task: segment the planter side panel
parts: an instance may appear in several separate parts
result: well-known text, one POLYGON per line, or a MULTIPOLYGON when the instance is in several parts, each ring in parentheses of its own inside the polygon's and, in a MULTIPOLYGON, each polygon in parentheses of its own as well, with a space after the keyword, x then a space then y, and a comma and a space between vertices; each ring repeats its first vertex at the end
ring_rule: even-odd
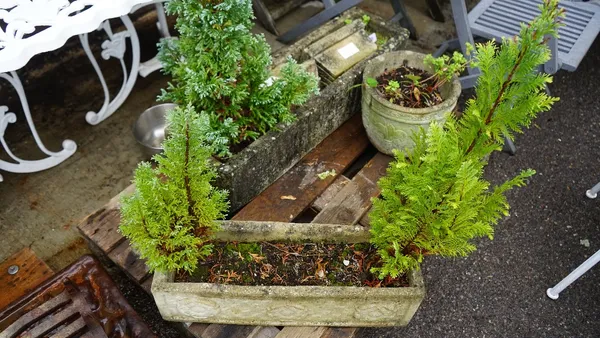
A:
POLYGON ((403 326, 407 325, 422 301, 423 295, 422 290, 414 288, 414 294, 382 298, 340 297, 330 298, 324 297, 316 299, 299 293, 296 297, 278 298, 274 297, 248 298, 235 295, 221 295, 207 294, 200 291, 193 291, 193 286, 187 293, 180 290, 164 291, 155 291, 153 295, 163 318, 170 321, 218 323, 227 324, 256 325, 295 326, 354 326, 358 327, 389 326, 403 326))

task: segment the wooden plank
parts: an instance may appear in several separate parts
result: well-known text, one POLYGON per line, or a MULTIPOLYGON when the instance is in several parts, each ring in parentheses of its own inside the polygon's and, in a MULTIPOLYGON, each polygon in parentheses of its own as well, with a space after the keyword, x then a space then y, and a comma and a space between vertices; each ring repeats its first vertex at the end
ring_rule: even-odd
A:
POLYGON ((126 194, 130 194, 134 192, 135 187, 133 184, 129 186, 118 195, 114 197, 104 206, 82 220, 78 227, 83 236, 95 243, 100 249, 106 253, 110 252, 125 239, 118 231, 118 227, 120 223, 120 217, 119 202, 122 195, 126 194))
POLYGON ((341 175, 336 178, 334 182, 330 185, 327 188, 312 204, 312 207, 319 212, 324 209, 327 205, 341 190, 344 186, 348 184, 351 180, 344 176, 345 175, 341 175))
POLYGON ((280 331, 278 328, 274 327, 267 327, 257 326, 250 334, 247 338, 272 338, 276 337, 279 333, 280 331))
POLYGON ((344 186, 313 220, 314 223, 329 223, 346 224, 351 225, 356 224, 371 206, 371 198, 375 197, 379 195, 379 189, 377 185, 377 180, 384 175, 389 164, 392 158, 381 153, 377 153, 357 174, 349 183, 344 186))
POLYGON ((358 330, 357 328, 341 328, 337 327, 335 328, 328 328, 320 338, 353 338, 358 330))
POLYGON ((284 327, 281 331, 275 338, 301 338, 316 337, 320 337, 326 332, 327 328, 325 327, 284 327))
POLYGON ((44 281, 51 277, 54 273, 43 261, 39 259, 31 249, 26 248, 10 256, 7 260, 0 264, 0 299, 0 309, 4 308, 12 302, 29 293, 44 281), (8 268, 14 265, 18 266, 19 270, 16 274, 12 275, 8 274, 8 268))
POLYGON ((275 221, 289 222, 296 217, 309 206, 311 202, 321 194, 367 147, 369 143, 361 121, 360 115, 357 114, 326 138, 290 170, 270 186, 233 217, 234 220, 275 221), (317 175, 324 172, 335 170, 335 174, 324 179, 320 179, 317 175), (293 196, 294 199, 282 199, 282 196, 293 196))
POLYGON ((245 338, 252 333, 255 328, 254 326, 236 325, 212 324, 202 333, 202 338, 245 338))
POLYGON ((140 284, 145 278, 149 276, 149 270, 144 260, 139 258, 137 254, 131 248, 129 240, 125 240, 114 249, 108 255, 111 260, 120 267, 133 279, 140 284))
POLYGON ((141 286, 146 292, 151 293, 151 288, 153 277, 151 274, 145 281, 141 283, 141 286))
POLYGON ((208 328, 209 324, 192 323, 189 327, 186 328, 188 332, 190 332, 193 336, 198 338, 202 338, 203 336, 204 331, 208 328))

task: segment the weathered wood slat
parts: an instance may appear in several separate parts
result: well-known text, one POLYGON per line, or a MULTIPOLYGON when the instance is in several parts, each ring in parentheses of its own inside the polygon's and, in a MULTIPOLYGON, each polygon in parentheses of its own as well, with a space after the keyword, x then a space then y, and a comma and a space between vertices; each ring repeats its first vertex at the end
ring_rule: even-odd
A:
POLYGON ((349 183, 345 184, 343 188, 330 200, 313 221, 315 223, 328 223, 347 224, 351 225, 356 224, 371 206, 371 198, 375 197, 379 195, 379 190, 377 184, 377 180, 384 175, 387 167, 392 158, 381 153, 377 153, 357 174, 349 183))
POLYGON ((149 293, 151 293, 151 288, 153 276, 151 274, 145 281, 141 283, 141 287, 146 291, 149 293))
POLYGON ((357 328, 328 328, 323 334, 320 338, 353 338, 357 332, 357 328))
POLYGON ((82 220, 78 227, 83 236, 89 239, 104 252, 108 253, 111 251, 125 239, 118 231, 118 227, 120 223, 120 218, 119 203, 121 196, 133 193, 135 188, 133 184, 129 186, 118 195, 112 198, 105 206, 82 220))
POLYGON ((316 198, 312 204, 312 207, 319 212, 324 209, 327 205, 351 180, 344 175, 340 175, 335 179, 319 197, 316 198))
POLYGON ((203 338, 203 334, 206 329, 208 328, 209 324, 193 323, 191 323, 191 324, 187 329, 193 336, 199 338, 203 338))
POLYGON ((280 331, 278 328, 274 327, 267 327, 257 326, 250 334, 247 338, 272 338, 276 337, 279 333, 280 331))
POLYGON ((31 249, 26 248, 11 256, 7 260, 0 264, 0 309, 4 308, 12 302, 27 294, 34 289, 44 281, 51 277, 54 273, 43 261, 39 259, 31 249), (8 272, 9 267, 15 265, 19 268, 17 274, 11 275, 8 272))
POLYGON ((138 257, 131 247, 129 240, 125 240, 118 245, 115 249, 108 253, 109 258, 116 264, 125 270, 126 273, 138 283, 142 283, 142 281, 149 276, 149 269, 145 263, 146 261, 138 257))
POLYGON ((253 332, 255 328, 254 326, 236 325, 210 324, 202 334, 202 338, 245 338, 253 332))
MULTIPOLYGON (((337 194, 343 187, 351 181, 350 179, 343 175, 340 175, 317 199, 313 202, 312 207, 318 214, 337 194)), ((369 208, 360 219, 358 223, 365 227, 370 227, 370 220, 368 215, 370 208, 369 208)))
POLYGON ((327 331, 327 327, 284 327, 281 331, 275 338, 301 338, 316 337, 320 337, 327 331))
POLYGON ((309 206, 311 202, 315 199, 367 148, 369 142, 360 119, 360 115, 356 115, 326 138, 290 170, 244 207, 233 219, 261 221, 277 221, 288 222, 296 217, 309 206), (329 170, 335 170, 335 174, 322 180, 317 175, 329 170), (283 198, 285 195, 288 199, 283 198))

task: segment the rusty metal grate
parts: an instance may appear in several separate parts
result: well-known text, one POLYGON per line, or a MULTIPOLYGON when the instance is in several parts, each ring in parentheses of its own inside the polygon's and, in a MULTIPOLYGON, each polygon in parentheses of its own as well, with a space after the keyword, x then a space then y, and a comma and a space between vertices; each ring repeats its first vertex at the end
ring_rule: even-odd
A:
POLYGON ((138 338, 156 337, 126 301, 114 283, 102 268, 97 260, 90 256, 84 256, 80 260, 52 278, 43 284, 26 297, 12 304, 0 313, 0 338, 42 337, 63 338, 95 338, 106 337, 138 338))

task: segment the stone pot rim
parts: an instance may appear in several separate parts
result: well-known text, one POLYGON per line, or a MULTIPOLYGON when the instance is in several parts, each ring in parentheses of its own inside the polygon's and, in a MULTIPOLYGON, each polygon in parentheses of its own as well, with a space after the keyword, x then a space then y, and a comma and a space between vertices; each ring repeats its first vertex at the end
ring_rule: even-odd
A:
MULTIPOLYGON (((384 53, 370 60, 367 64, 363 72, 363 95, 368 95, 378 102, 388 108, 393 110, 415 115, 427 115, 442 110, 446 110, 455 106, 458 99, 462 91, 460 81, 457 76, 454 76, 452 81, 442 85, 442 87, 446 87, 450 86, 449 96, 443 100, 440 104, 425 108, 410 108, 394 104, 385 99, 376 89, 371 87, 366 84, 366 79, 370 77, 375 78, 381 74, 372 74, 375 66, 386 57, 396 60, 395 65, 396 63, 399 67, 407 56, 417 56, 423 59, 427 54, 406 50, 384 53)), ((418 68, 429 71, 428 67, 423 66, 418 68)))

